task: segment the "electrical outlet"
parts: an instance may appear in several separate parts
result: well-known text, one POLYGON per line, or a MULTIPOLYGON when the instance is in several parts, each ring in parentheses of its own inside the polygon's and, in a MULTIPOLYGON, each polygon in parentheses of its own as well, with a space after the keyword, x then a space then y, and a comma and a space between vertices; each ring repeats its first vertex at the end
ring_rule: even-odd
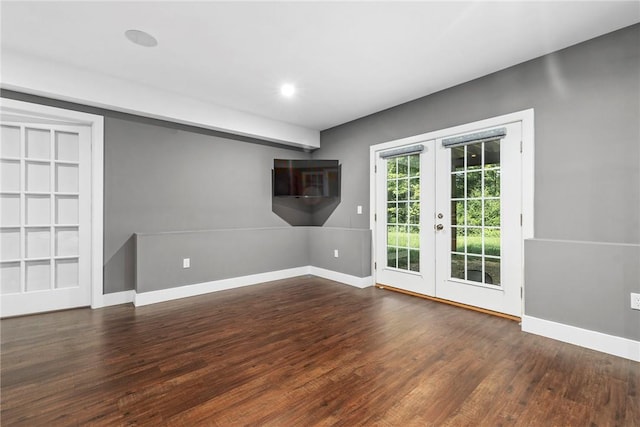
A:
POLYGON ((189 268, 190 268, 190 258, 184 258, 183 261, 183 267, 184 269, 189 268))
POLYGON ((334 252, 334 257, 337 258, 339 257, 339 253, 338 249, 335 249, 334 252))
POLYGON ((357 214, 360 215, 363 213, 363 209, 361 205, 358 205, 357 208, 357 214))
POLYGON ((640 293, 631 293, 631 308, 636 310, 640 310, 640 293))

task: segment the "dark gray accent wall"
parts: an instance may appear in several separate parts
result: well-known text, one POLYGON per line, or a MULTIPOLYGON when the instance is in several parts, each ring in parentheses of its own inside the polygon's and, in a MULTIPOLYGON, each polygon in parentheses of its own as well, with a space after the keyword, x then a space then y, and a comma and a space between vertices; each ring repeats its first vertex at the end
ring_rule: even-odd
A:
MULTIPOLYGON (((308 158, 308 154, 295 150, 241 142, 236 140, 118 118, 105 117, 105 158, 104 273, 105 293, 135 289, 135 251, 133 234, 255 227, 280 227, 287 224, 271 211, 271 171, 274 158, 308 158)), ((261 261, 238 258, 238 262, 248 263, 261 261)))
POLYGON ((630 309, 629 292, 640 292, 637 249, 640 237, 640 23, 452 88, 398 106, 322 132, 320 149, 313 153, 313 158, 339 158, 345 171, 342 182, 342 203, 327 222, 326 226, 369 228, 369 146, 376 144, 532 108, 535 112, 535 191, 534 214, 535 238, 546 242, 525 244, 525 314, 635 340, 640 336, 640 312, 630 309), (596 246, 583 247, 575 254, 576 242, 590 242, 596 246), (365 206, 365 215, 354 215, 357 204, 365 206), (581 269, 580 263, 592 263, 581 269))

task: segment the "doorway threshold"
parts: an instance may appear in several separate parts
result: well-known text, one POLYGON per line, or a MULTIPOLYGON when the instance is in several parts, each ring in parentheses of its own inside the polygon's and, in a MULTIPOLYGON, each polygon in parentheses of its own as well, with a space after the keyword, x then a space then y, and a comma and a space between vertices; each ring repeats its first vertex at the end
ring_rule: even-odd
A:
POLYGON ((474 311, 518 322, 519 323, 521 322, 521 318, 516 316, 511 315, 494 311, 457 302, 435 297, 430 296, 406 290, 382 284, 376 283, 376 287, 379 289, 388 290, 433 301, 450 305, 474 311))

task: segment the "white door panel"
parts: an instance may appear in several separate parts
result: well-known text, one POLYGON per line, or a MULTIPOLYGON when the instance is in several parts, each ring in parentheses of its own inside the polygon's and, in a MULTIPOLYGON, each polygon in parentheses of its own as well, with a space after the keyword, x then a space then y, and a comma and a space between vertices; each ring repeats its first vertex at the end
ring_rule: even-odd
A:
POLYGON ((2 126, 0 157, 1 161, 0 202, 0 289, 2 316, 11 316, 91 305, 91 129, 86 126, 74 126, 3 121, 2 126))

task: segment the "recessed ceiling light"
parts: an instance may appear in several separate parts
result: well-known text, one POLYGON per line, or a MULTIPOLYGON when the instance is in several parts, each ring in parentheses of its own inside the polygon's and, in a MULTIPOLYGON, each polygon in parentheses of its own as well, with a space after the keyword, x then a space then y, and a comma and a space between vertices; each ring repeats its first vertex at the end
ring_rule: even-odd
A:
POLYGON ((280 91, 282 96, 287 97, 291 97, 295 94, 296 90, 295 86, 292 84, 288 83, 281 85, 280 91))
POLYGON ((132 42, 139 45, 146 47, 155 47, 158 43, 156 39, 151 35, 143 31, 133 29, 125 31, 125 36, 132 42))

